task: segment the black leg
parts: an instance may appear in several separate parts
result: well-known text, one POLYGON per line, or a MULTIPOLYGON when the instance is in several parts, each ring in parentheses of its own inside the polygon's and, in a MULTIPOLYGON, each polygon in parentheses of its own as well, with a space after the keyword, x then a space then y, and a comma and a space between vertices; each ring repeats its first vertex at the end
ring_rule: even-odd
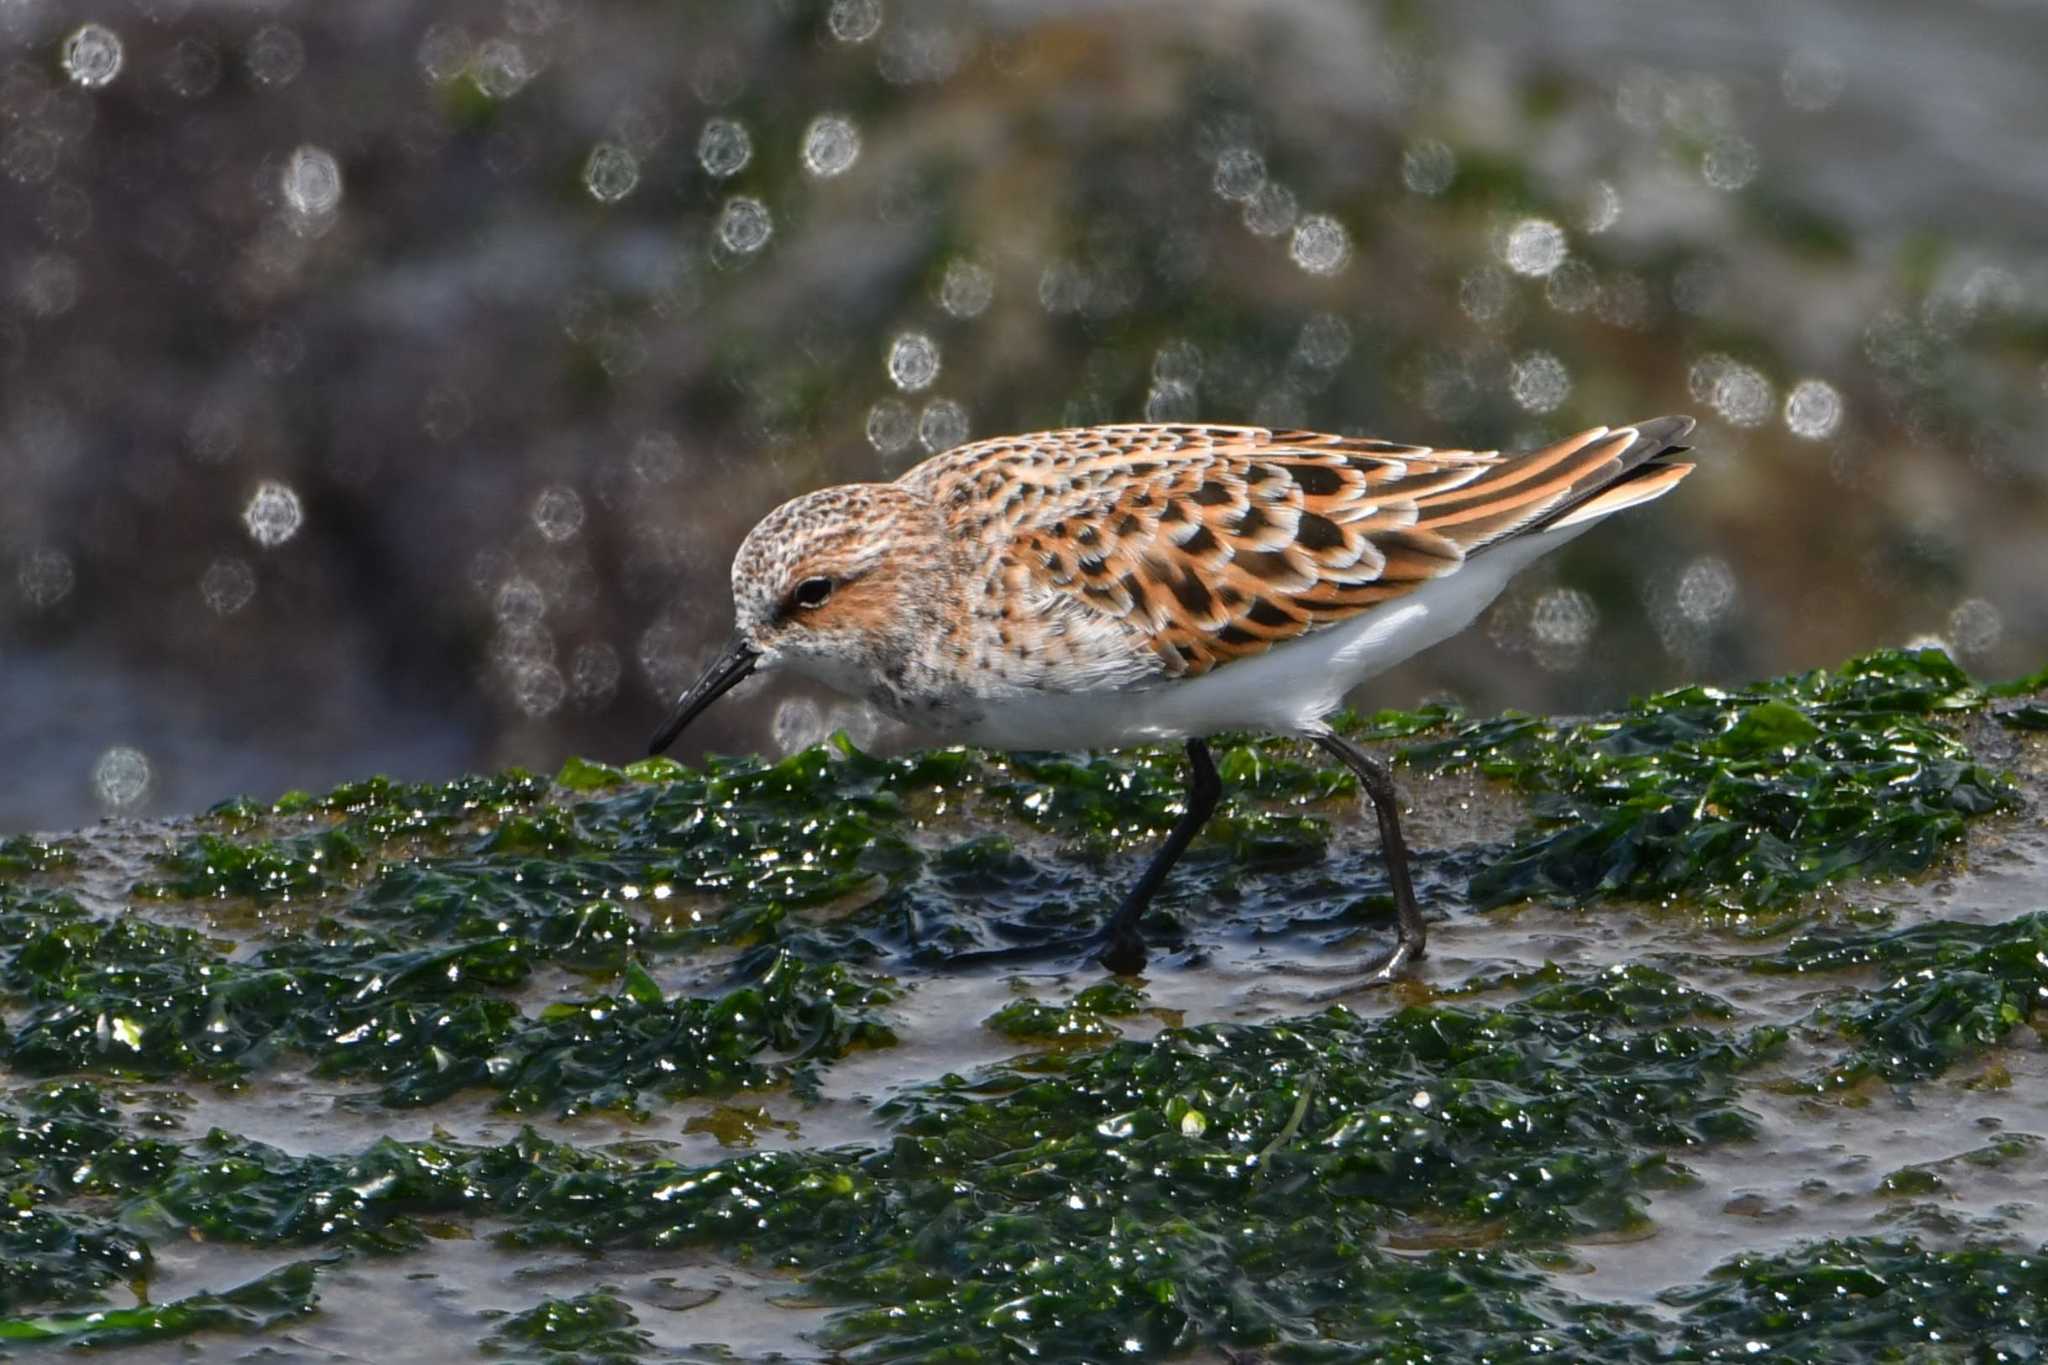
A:
POLYGON ((1371 961, 1359 985, 1375 985, 1390 982, 1401 968, 1424 953, 1427 928, 1414 898, 1405 843, 1398 821, 1398 797, 1389 768, 1347 740, 1334 734, 1316 735, 1317 743, 1344 763, 1358 778, 1374 806, 1397 913, 1397 940, 1390 950, 1371 961))
POLYGON ((951 955, 946 959, 951 965, 968 966, 1086 951, 1114 973, 1133 974, 1143 969, 1149 955, 1138 926, 1150 902, 1181 855, 1213 813, 1222 793, 1222 784, 1205 741, 1191 738, 1186 745, 1189 762, 1189 780, 1185 807, 1152 859, 1105 926, 1078 944, 1070 941, 973 951, 951 955))
POLYGON ((1178 859, 1213 813, 1223 788, 1205 741, 1192 738, 1185 743, 1190 767, 1185 809, 1135 885, 1128 892, 1103 934, 1104 946, 1096 958, 1113 972, 1130 975, 1142 969, 1148 953, 1137 927, 1149 903, 1178 859))

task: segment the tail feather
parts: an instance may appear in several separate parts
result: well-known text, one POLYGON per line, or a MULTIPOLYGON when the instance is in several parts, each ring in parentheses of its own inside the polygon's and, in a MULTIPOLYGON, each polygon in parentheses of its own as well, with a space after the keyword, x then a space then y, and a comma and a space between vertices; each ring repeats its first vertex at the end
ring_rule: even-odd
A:
POLYGON ((1585 523, 1659 497, 1670 490, 1696 467, 1690 463, 1658 463, 1644 466, 1582 501, 1570 511, 1543 523, 1543 529, 1557 529, 1585 523))
POLYGON ((1697 425, 1691 417, 1674 415, 1633 424, 1635 439, 1600 467, 1583 475, 1570 495, 1529 530, 1553 529, 1588 522, 1663 495, 1689 474, 1695 465, 1672 459, 1691 449, 1678 443, 1697 425))

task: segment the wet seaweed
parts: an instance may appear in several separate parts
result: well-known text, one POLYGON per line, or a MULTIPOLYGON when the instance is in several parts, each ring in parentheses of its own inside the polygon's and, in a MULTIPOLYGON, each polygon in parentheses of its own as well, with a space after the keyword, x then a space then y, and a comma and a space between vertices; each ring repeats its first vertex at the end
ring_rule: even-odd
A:
POLYGON ((166 1304, 95 1310, 90 1313, 0 1318, 0 1343, 62 1344, 77 1348, 125 1346, 213 1331, 259 1332, 312 1313, 317 1304, 315 1261, 294 1262, 227 1291, 196 1294, 166 1304))
POLYGON ((0 1222, 0 1314, 13 1314, 47 1303, 72 1304, 97 1302, 110 1285, 145 1279, 154 1263, 146 1240, 78 1214, 24 1206, 27 1201, 16 1198, 10 1216, 0 1222))
POLYGON ((1617 713, 1572 723, 1515 715, 1453 725, 1444 737, 1403 750, 1409 764, 1428 771, 1474 767, 1532 794, 1536 822, 1518 834, 1510 854, 1473 879, 1472 899, 1485 908, 1541 895, 1582 902, 1598 895, 1715 897, 1751 909, 1774 908, 1841 878, 1906 875, 1923 871, 1961 838, 1966 818, 2015 806, 2018 792, 2010 779, 1974 760, 1953 721, 1991 698, 1941 651, 1927 649, 1866 655, 1836 671, 1816 670, 1733 692, 1696 685, 1648 697, 1617 713))
POLYGON ((857 1047, 888 1046, 895 1038, 880 1011, 895 995, 883 980, 839 964, 816 964, 773 952, 718 994, 668 996, 643 966, 627 963, 617 993, 553 1002, 531 1017, 493 988, 517 985, 531 970, 530 949, 518 938, 503 934, 439 947, 408 947, 381 936, 329 924, 321 940, 295 940, 234 959, 196 931, 154 924, 134 916, 92 921, 60 902, 51 910, 15 910, 16 946, 0 952, 0 981, 32 1006, 7 1032, 3 1055, 14 1069, 36 1077, 87 1071, 151 1079, 222 1080, 249 1074, 284 1052, 311 1059, 318 1074, 373 1080, 386 1104, 426 1105, 474 1085, 499 1091, 501 1106, 512 1111, 636 1109, 643 1094, 718 1094, 787 1083, 857 1047))
POLYGON ((1114 1020, 1136 1015, 1144 1008, 1143 992, 1120 979, 1084 989, 1067 1004, 1046 1004, 1034 998, 1017 999, 988 1017, 983 1026, 1014 1040, 1059 1048, 1089 1047, 1120 1038, 1123 1031, 1114 1020))
MULTIPOLYGON (((1797 906, 1722 979, 1810 979, 1811 1011, 1778 1021, 1653 965, 1494 967, 1407 993, 1394 1008, 1186 1026, 1130 979, 994 1001, 981 1013, 1007 1062, 901 1084, 872 1106, 878 1137, 834 1148, 753 1144, 796 1127, 752 1097, 769 1090, 806 1105, 838 1059, 893 1042, 919 964, 974 946, 1091 928, 1125 882, 1119 860, 1172 823, 1184 781, 1178 754, 872 757, 842 740, 775 762, 567 764, 552 782, 517 773, 432 787, 376 782, 221 807, 179 829, 119 914, 83 896, 78 841, 9 840, 0 852, 0 997, 7 1007, 4 1060, 26 1083, 0 1099, 0 1341, 110 1343, 262 1327, 312 1311, 317 1261, 298 1260, 242 1289, 139 1307, 167 1239, 403 1264, 436 1237, 489 1235, 506 1250, 694 1252, 798 1278, 809 1301, 834 1306, 820 1348, 871 1361, 1156 1358, 1216 1346, 1298 1361, 1559 1357, 1614 1363, 1749 1358, 1883 1362, 1989 1340, 2019 1360, 2039 1307, 2038 1256, 1926 1212, 1966 1170, 2038 1160, 2032 1136, 2002 1133, 1977 1153, 1890 1170, 1875 1192, 1919 1233, 1796 1245, 1671 1290, 1661 1312, 1572 1294, 1575 1243, 1650 1232, 1664 1195, 1690 1186, 1692 1154, 1739 1149, 1759 1132, 1756 1091, 1857 1095, 1863 1083, 1997 1087, 2001 1058, 2048 1001, 2048 918, 1895 925, 1853 902, 1821 914, 1806 894, 1828 883, 1931 867, 1973 816, 2011 808, 2018 788, 1972 753, 2025 753, 2027 691, 1977 687, 1936 655, 1890 654, 1734 692, 1681 689, 1591 721, 1469 720, 1441 706, 1345 721, 1366 742, 1401 747, 1415 772, 1473 768, 1531 795, 1534 820, 1512 840, 1425 851, 1417 871, 1441 905, 1513 895, 1676 897, 1676 912, 1797 906), (677 1098, 733 1099, 677 1123, 721 1159, 693 1159, 653 1129, 630 1145, 584 1146, 524 1129, 505 1141, 382 1139, 339 1152, 295 1153, 235 1132, 186 1130, 176 1096, 134 1089, 223 1084, 251 1097, 283 1067, 305 1067, 391 1106, 435 1106, 468 1089, 510 1114, 658 1116, 677 1098)), ((1219 742, 1229 795, 1151 922, 1198 942, 1228 919, 1259 935, 1349 934, 1384 910, 1373 847, 1336 852, 1338 831, 1359 825, 1354 779, 1295 741, 1219 742)), ((518 1360, 671 1358, 624 1293, 594 1283, 495 1322, 482 1349, 518 1360)))
POLYGON ((481 1345, 485 1356, 521 1365, 545 1365, 565 1361, 603 1365, 636 1362, 649 1356, 653 1343, 652 1335, 640 1327, 636 1314, 610 1287, 601 1287, 566 1299, 548 1298, 524 1312, 512 1315, 481 1345))
MULTIPOLYGON (((1687 1179, 1672 1154, 1701 1143, 1740 1140, 1750 1125, 1733 1098, 1732 1077, 1776 1046, 1769 1035, 1732 1040, 1687 1021, 1721 1007, 1642 970, 1547 989, 1494 1011, 1422 1006, 1376 1021, 1337 1010, 1272 1024, 1165 1030, 1153 1039, 1069 1055, 1053 1074, 1008 1067, 919 1089, 890 1103, 898 1136, 881 1148, 749 1153, 708 1166, 624 1160, 525 1135, 495 1147, 385 1140, 351 1157, 294 1156, 224 1131, 131 1153, 118 1114, 85 1087, 51 1089, 13 1123, 41 1181, 75 1193, 80 1169, 121 1205, 124 1225, 260 1246, 316 1246, 395 1255, 420 1245, 433 1219, 488 1217, 508 1222, 506 1241, 591 1248, 704 1246, 811 1273, 814 1288, 844 1300, 904 1308, 891 1350, 918 1356, 948 1341, 1006 1356, 1013 1341, 1068 1359, 1115 1352, 1131 1333, 1151 1351, 1202 1339, 1273 1343, 1310 1338, 1318 1316, 1337 1309, 1330 1285, 1391 1260, 1375 1244, 1388 1229, 1435 1225, 1538 1240, 1636 1225, 1646 1192, 1687 1179), (1640 1028, 1616 1022, 1614 1005, 1638 997, 1663 1002, 1640 1028), (61 1149, 41 1118, 66 1105, 76 1115, 61 1149), (1274 1277, 1258 1295, 1241 1288, 1250 1271, 1274 1277), (1022 1316, 993 1312, 1002 1304, 1035 1305, 1022 1316)), ((855 1312, 834 1331, 847 1344, 877 1339, 878 1317, 855 1312)))
POLYGON ((2000 924, 1974 924, 1938 920, 1883 934, 1824 933, 1802 936, 1788 943, 1782 955, 1752 963, 1756 971, 1806 974, 1878 967, 1886 976, 1882 985, 1827 1003, 1816 1012, 1816 1022, 1852 1041, 1850 1053, 1829 1069, 1823 1084, 1845 1087, 1872 1075, 1896 1082, 1941 1075, 1960 1056, 2000 1044, 2030 1017, 2048 1010, 2048 912, 2036 912, 2000 924))
POLYGON ((1912 1239, 1855 1238, 1817 1242, 1778 1256, 1745 1256, 1716 1271, 1704 1285, 1665 1294, 1665 1302, 1685 1309, 1684 1359, 1733 1358, 1740 1342, 1761 1342, 1771 1359, 1823 1365, 1910 1361, 2031 1361, 2043 1358, 2042 1316, 2048 1313, 2048 1247, 2029 1251, 1980 1244, 1935 1251, 1912 1239))
POLYGON ((76 865, 76 853, 67 842, 48 840, 29 835, 13 835, 0 840, 0 876, 22 876, 68 869, 76 865))

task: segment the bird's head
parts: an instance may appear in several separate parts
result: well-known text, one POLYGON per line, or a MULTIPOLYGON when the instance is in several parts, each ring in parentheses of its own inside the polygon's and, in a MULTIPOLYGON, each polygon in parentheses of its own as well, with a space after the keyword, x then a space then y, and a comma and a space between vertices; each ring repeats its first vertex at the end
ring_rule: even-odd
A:
POLYGON ((713 700, 754 672, 784 667, 854 694, 915 649, 947 554, 933 509, 923 498, 895 484, 852 484, 823 489, 794 499, 772 511, 749 533, 736 554, 731 572, 736 629, 724 649, 680 700, 651 743, 650 752, 661 752, 713 700))

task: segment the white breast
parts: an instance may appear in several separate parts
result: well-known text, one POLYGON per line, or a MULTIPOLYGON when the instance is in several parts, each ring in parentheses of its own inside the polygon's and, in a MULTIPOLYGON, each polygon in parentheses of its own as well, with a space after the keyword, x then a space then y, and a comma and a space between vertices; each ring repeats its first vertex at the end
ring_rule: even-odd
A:
POLYGON ((1257 656, 1238 660, 1197 678, 1126 688, 1057 693, 1035 692, 990 701, 975 720, 946 733, 949 739, 995 748, 1032 749, 1106 748, 1207 736, 1227 730, 1255 730, 1291 734, 1318 734, 1352 687, 1464 629, 1523 567, 1596 524, 1591 521, 1509 540, 1472 558, 1453 573, 1338 625, 1296 639, 1257 656))

